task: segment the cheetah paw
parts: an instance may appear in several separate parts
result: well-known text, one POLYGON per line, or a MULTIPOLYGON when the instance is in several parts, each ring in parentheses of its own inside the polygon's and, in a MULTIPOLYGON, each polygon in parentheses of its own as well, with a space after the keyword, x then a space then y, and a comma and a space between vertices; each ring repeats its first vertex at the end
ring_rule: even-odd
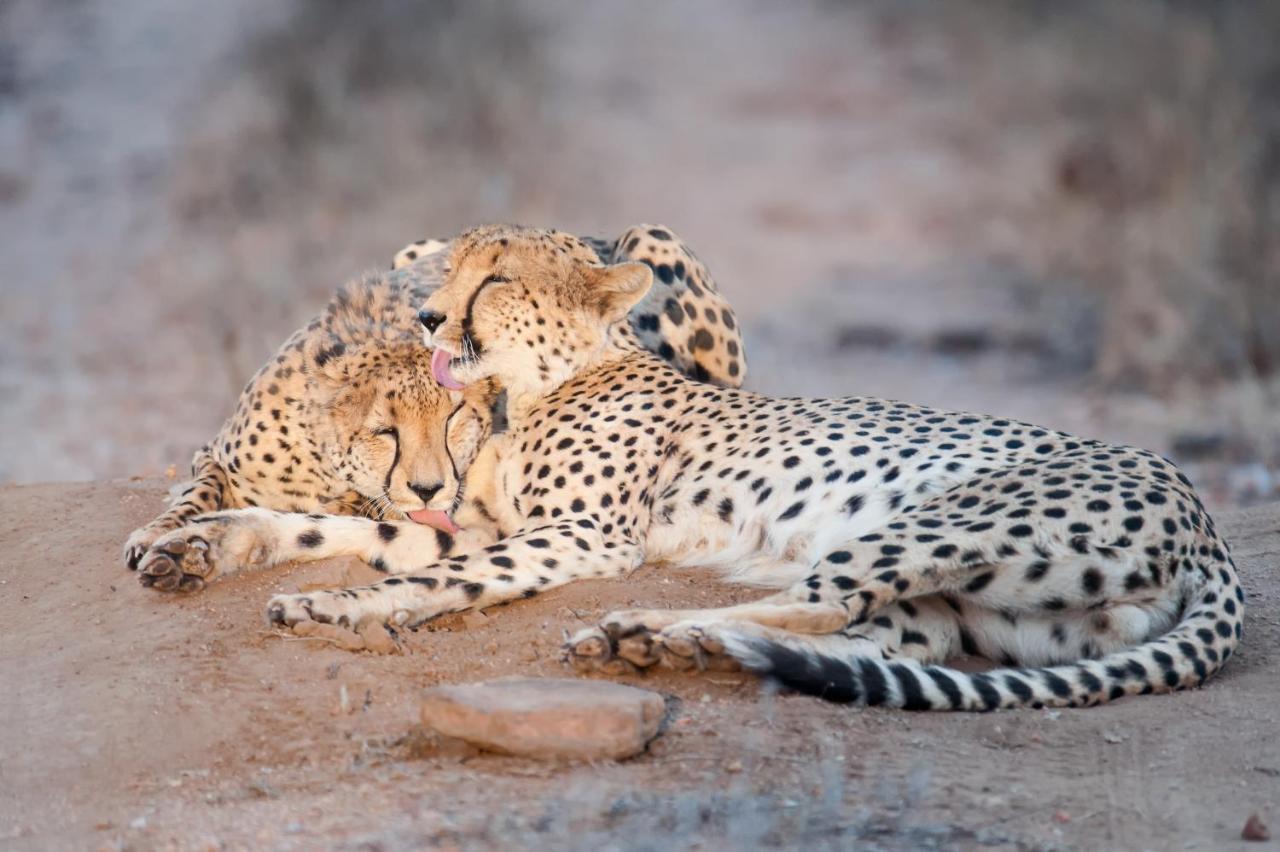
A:
POLYGON ((334 624, 344 627, 350 628, 354 625, 350 614, 346 613, 332 594, 324 592, 314 592, 307 594, 283 594, 272 597, 268 603, 266 614, 269 622, 273 625, 296 629, 298 625, 311 622, 323 624, 334 624))
POLYGON ((697 670, 702 671, 740 671, 742 666, 736 659, 726 653, 725 645, 714 626, 686 622, 672 625, 663 630, 656 638, 663 664, 679 671, 697 670))
POLYGON ((196 535, 176 536, 168 533, 155 542, 139 559, 136 564, 141 585, 160 591, 194 592, 201 590, 216 572, 211 557, 208 541, 196 535))
POLYGON ((598 626, 581 630, 566 643, 563 650, 563 659, 578 671, 587 672, 620 673, 649 668, 658 663, 679 671, 738 671, 741 667, 738 662, 726 653, 724 644, 717 635, 714 627, 685 622, 673 624, 657 632, 629 618, 609 616, 598 626))
POLYGON ((563 646, 563 659, 577 670, 583 672, 598 671, 607 674, 621 674, 632 673, 656 664, 660 659, 658 650, 653 641, 653 634, 643 629, 626 633, 620 630, 618 623, 606 623, 600 626, 582 629, 563 646))

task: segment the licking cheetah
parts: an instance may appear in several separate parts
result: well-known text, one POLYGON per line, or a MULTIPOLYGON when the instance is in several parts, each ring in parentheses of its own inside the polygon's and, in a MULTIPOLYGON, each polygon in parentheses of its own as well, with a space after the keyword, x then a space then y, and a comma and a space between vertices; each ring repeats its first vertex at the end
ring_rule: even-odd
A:
MULTIPOLYGON (((444 389, 430 375, 431 352, 422 346, 417 311, 441 281, 449 241, 423 239, 396 253, 390 272, 368 274, 342 288, 318 317, 293 334, 246 385, 234 413, 213 441, 194 455, 191 481, 179 487, 166 512, 131 535, 125 547, 125 562, 145 584, 162 591, 192 591, 245 563, 259 563, 267 555, 253 539, 228 549, 223 558, 208 557, 208 541, 198 536, 161 538, 199 516, 222 509, 258 507, 282 512, 357 515, 381 520, 405 519, 454 532, 447 515, 472 450, 488 431, 490 412, 475 407, 502 406, 504 398, 483 387, 444 389), (445 428, 453 413, 452 447, 445 446, 445 428)), ((648 264, 658 278, 672 281, 665 293, 638 303, 628 319, 640 343, 692 377, 729 386, 740 385, 745 374, 745 358, 733 311, 692 251, 670 229, 659 225, 636 225, 612 240, 586 239, 601 262, 623 257, 648 264)), ((245 517, 274 517, 264 510, 245 517)))
POLYGON ((260 533, 290 556, 357 552, 394 575, 370 586, 273 597, 268 618, 287 627, 309 620, 355 625, 369 620, 412 625, 445 613, 527 597, 578 578, 620 575, 645 562, 715 567, 732 580, 781 590, 750 604, 700 610, 614 612, 567 643, 566 657, 580 669, 650 666, 662 660, 681 668, 742 666, 789 687, 835 700, 922 710, 1092 705, 1132 694, 1196 687, 1225 664, 1241 638, 1244 598, 1229 552, 1186 477, 1154 452, 1110 445, 1003 418, 956 413, 872 398, 780 399, 694 382, 642 348, 624 320, 636 306, 667 285, 642 263, 601 264, 592 247, 561 233, 492 225, 456 240, 445 280, 421 313, 437 382, 452 386, 501 385, 507 397, 505 425, 491 430, 467 472, 455 519, 468 537, 442 538, 415 528, 350 519, 319 518, 260 533), (965 674, 942 664, 960 651, 989 658, 999 669, 965 674))

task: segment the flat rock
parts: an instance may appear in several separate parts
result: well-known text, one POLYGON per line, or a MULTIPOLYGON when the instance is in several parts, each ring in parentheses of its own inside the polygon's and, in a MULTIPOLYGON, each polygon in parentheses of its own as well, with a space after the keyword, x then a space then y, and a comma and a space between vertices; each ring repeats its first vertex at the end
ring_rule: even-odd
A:
POLYGON ((466 684, 437 686, 426 691, 421 711, 423 725, 443 735, 464 740, 486 750, 533 758, 622 759, 640 753, 657 734, 666 712, 663 696, 651 691, 604 681, 546 678, 510 678, 466 684))

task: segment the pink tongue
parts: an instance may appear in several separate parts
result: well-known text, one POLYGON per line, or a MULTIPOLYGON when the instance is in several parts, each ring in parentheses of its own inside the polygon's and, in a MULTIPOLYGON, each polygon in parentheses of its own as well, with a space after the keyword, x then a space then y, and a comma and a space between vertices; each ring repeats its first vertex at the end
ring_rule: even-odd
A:
POLYGON ((448 513, 440 510, 421 509, 407 513, 407 517, 415 522, 435 528, 455 535, 460 529, 451 519, 448 513))
POLYGON ((433 376, 439 385, 451 390, 461 390, 465 386, 453 377, 450 371, 451 354, 440 348, 434 350, 431 362, 431 367, 433 376))

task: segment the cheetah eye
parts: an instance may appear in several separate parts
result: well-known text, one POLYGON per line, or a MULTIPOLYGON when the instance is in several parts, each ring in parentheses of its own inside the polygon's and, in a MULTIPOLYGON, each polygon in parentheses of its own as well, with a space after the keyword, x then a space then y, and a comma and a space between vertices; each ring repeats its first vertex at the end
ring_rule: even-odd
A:
POLYGON ((394 427, 385 427, 375 430, 373 434, 376 436, 389 436, 398 441, 398 430, 394 427))
POLYGON ((511 279, 504 276, 494 275, 490 275, 483 281, 481 286, 497 283, 509 283, 511 279))

